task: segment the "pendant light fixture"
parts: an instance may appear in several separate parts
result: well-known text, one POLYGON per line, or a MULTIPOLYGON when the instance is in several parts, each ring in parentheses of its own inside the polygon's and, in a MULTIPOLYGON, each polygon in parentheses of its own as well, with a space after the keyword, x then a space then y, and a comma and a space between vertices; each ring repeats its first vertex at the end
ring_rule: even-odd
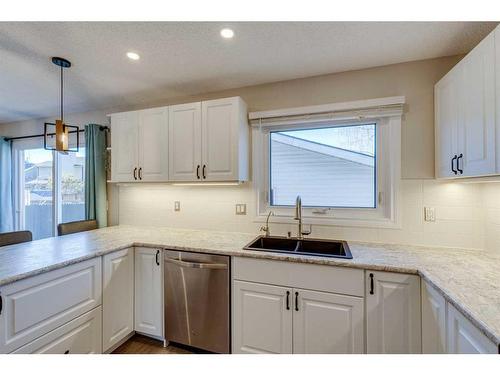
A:
POLYGON ((63 153, 74 152, 78 152, 79 148, 79 128, 76 126, 71 126, 64 123, 63 113, 63 106, 64 102, 63 99, 64 89, 63 72, 65 68, 71 67, 71 62, 66 59, 59 57, 52 57, 52 63, 60 67, 60 119, 58 119, 53 123, 44 123, 44 148, 47 150, 54 150, 63 153), (69 134, 76 134, 76 147, 70 148, 69 143, 69 134), (56 144, 52 147, 48 146, 48 141, 52 140, 55 135, 55 142, 50 142, 56 144), (55 133, 53 132, 55 126, 55 133))

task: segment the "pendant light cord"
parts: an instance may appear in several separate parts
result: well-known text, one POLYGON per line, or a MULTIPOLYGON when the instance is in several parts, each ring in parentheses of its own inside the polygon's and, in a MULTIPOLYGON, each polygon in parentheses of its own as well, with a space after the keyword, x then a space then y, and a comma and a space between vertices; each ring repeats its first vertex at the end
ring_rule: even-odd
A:
POLYGON ((63 122, 63 68, 61 65, 60 69, 61 75, 61 99, 60 97, 61 103, 61 122, 63 122))

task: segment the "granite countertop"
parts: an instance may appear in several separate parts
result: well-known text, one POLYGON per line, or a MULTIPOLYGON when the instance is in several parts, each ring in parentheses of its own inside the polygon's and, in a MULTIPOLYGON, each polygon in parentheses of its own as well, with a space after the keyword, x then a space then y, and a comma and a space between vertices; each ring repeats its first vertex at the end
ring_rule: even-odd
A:
POLYGON ((241 249, 254 238, 256 234, 126 226, 117 226, 87 232, 51 238, 0 248, 0 286, 25 278, 131 246, 147 246, 267 259, 319 264, 417 274, 434 286, 452 304, 468 318, 497 345, 500 345, 500 253, 472 250, 404 245, 375 244, 349 241, 349 246, 354 259, 343 259, 292 255, 258 251, 250 251, 241 249))

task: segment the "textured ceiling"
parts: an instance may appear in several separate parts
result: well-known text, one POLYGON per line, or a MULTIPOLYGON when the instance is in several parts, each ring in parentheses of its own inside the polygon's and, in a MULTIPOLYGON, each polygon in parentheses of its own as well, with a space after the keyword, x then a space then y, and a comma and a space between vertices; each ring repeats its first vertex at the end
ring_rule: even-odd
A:
POLYGON ((144 102, 269 82, 358 69, 416 60, 466 53, 495 27, 496 23, 446 22, 404 22, 382 23, 364 22, 245 23, 177 22, 143 23, 108 22, 96 23, 77 22, 17 23, 2 22, 0 26, 0 123, 55 115, 59 109, 59 71, 50 61, 50 56, 62 56, 72 61, 73 66, 65 76, 65 112, 76 112, 139 104, 144 102), (218 31, 225 26, 233 28, 236 36, 231 40, 223 40, 218 31), (137 51, 142 58, 134 63, 125 56, 126 51, 137 51))

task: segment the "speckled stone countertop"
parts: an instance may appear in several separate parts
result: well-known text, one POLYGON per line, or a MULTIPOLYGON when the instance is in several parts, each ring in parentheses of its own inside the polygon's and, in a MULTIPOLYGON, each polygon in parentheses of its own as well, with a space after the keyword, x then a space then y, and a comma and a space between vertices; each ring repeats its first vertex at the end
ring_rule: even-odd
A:
POLYGON ((354 259, 342 259, 282 254, 267 252, 242 250, 257 234, 173 229, 144 227, 116 226, 93 231, 8 246, 0 248, 0 286, 25 278, 131 246, 147 246, 267 259, 319 264, 417 274, 434 286, 444 297, 468 318, 497 345, 500 345, 500 254, 483 251, 403 245, 376 244, 348 241, 354 259))

